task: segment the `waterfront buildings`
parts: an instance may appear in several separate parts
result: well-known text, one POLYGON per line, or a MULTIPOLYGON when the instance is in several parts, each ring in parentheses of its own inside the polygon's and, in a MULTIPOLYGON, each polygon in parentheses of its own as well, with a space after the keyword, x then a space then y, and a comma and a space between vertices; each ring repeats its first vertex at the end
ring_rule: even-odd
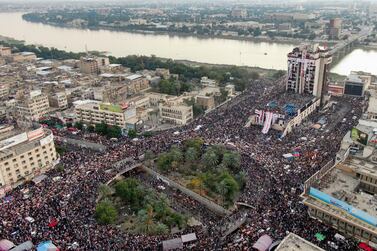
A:
POLYGON ((107 57, 98 57, 88 56, 86 57, 81 57, 80 60, 79 66, 80 70, 82 73, 91 74, 99 74, 102 68, 110 65, 109 60, 107 57))
POLYGON ((332 18, 334 19, 330 19, 329 24, 328 24, 326 32, 330 40, 331 39, 339 39, 341 33, 342 23, 342 19, 338 18, 332 18))
POLYGON ((327 86, 329 65, 332 61, 332 58, 329 52, 328 48, 322 47, 318 45, 311 46, 307 45, 302 45, 293 49, 293 51, 288 54, 288 77, 286 85, 286 90, 289 92, 312 95, 318 98, 322 97, 324 93, 327 93, 327 86))
POLYGON ((56 152, 52 134, 50 130, 45 129, 41 127, 34 127, 26 130, 16 129, 11 125, 0 125, 0 195, 9 190, 15 185, 25 180, 29 180, 51 168, 57 163, 58 157, 56 152))

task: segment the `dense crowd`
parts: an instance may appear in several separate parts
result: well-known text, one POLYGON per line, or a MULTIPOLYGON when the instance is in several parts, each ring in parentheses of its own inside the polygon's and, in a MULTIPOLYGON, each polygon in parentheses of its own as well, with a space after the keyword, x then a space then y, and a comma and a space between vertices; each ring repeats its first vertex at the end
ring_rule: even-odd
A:
MULTIPOLYGON (((338 101, 337 106, 343 109, 348 123, 341 123, 342 116, 332 116, 333 111, 321 115, 327 117, 331 130, 320 131, 309 126, 310 121, 318 120, 318 114, 310 117, 307 123, 295 128, 294 132, 281 139, 279 133, 271 129, 267 135, 262 134, 259 126, 244 127, 256 107, 278 98, 284 90, 284 77, 278 81, 260 80, 255 82, 241 95, 224 105, 196 119, 193 123, 175 130, 171 129, 147 138, 142 137, 137 141, 125 140, 113 146, 109 141, 107 153, 100 153, 85 149, 72 149, 62 155, 60 162, 63 168, 51 170, 47 174, 47 178, 37 185, 29 183, 15 189, 7 195, 8 201, 0 204, 0 237, 19 243, 30 240, 36 243, 46 240, 51 240, 63 250, 73 249, 74 245, 79 250, 156 250, 159 243, 175 236, 171 235, 153 236, 133 235, 111 225, 106 226, 97 224, 93 216, 100 183, 107 183, 120 169, 112 167, 113 163, 128 157, 137 158, 148 150, 152 150, 156 154, 167 150, 173 145, 189 138, 202 137, 207 144, 218 144, 233 145, 242 155, 242 168, 247 177, 246 187, 237 199, 254 207, 240 209, 234 213, 244 218, 247 212, 248 223, 220 243, 221 226, 236 217, 220 220, 216 216, 212 215, 195 201, 172 189, 165 189, 176 210, 187 210, 198 216, 206 227, 196 227, 185 229, 197 234, 196 250, 213 250, 221 247, 228 250, 249 250, 252 245, 265 232, 275 239, 282 239, 288 232, 293 232, 329 250, 326 242, 318 243, 314 237, 315 233, 322 232, 331 240, 335 231, 309 217, 299 198, 304 181, 335 156, 344 135, 357 121, 353 116, 359 117, 361 113, 361 103, 357 100, 343 98, 338 101), (291 151, 298 148, 301 155, 293 161, 285 159, 282 155, 291 151), (57 219, 59 223, 55 227, 48 226, 52 219, 57 219), (32 217, 35 221, 30 223, 25 217, 32 217)), ((355 246, 351 240, 338 243, 342 250, 352 250, 355 246)), ((151 186, 157 185, 150 178, 142 177, 151 186)), ((91 134, 90 139, 96 140, 91 134)))

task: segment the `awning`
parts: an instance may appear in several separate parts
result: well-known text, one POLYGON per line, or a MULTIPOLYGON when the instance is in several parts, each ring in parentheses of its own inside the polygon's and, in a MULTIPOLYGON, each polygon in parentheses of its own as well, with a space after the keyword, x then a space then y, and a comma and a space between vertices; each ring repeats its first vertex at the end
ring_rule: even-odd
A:
POLYGON ((41 174, 43 175, 40 175, 34 178, 33 179, 32 181, 36 184, 40 183, 42 181, 46 178, 47 178, 47 175, 41 174))
POLYGON ((266 251, 270 247, 272 243, 272 239, 271 237, 267 235, 262 235, 253 246, 253 248, 257 249, 259 251, 266 251))
POLYGON ((191 234, 182 235, 181 238, 183 243, 189 242, 197 240, 196 234, 194 233, 189 233, 191 234))
POLYGON ((34 246, 32 242, 31 241, 27 241, 17 246, 10 250, 11 251, 23 251, 28 250, 28 251, 33 249, 34 246))
POLYGON ((37 251, 59 251, 59 249, 51 242, 53 241, 47 241, 40 243, 37 247, 37 251))
POLYGON ((181 239, 182 238, 177 238, 168 240, 162 242, 163 248, 164 251, 179 249, 182 249, 183 247, 183 243, 181 239))
POLYGON ((0 251, 8 251, 15 246, 14 243, 6 239, 4 239, 0 241, 0 251))

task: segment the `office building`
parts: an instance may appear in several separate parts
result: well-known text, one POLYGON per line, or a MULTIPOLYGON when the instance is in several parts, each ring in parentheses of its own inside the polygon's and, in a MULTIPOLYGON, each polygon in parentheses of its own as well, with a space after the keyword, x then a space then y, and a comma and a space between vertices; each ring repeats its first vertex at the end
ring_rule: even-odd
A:
POLYGON ((95 124, 99 124, 103 122, 109 125, 114 125, 118 126, 122 128, 128 128, 132 125, 136 124, 137 120, 136 113, 136 108, 133 106, 128 106, 127 104, 123 104, 119 105, 117 104, 103 103, 95 101, 84 101, 77 104, 75 108, 76 117, 76 121, 80 121, 84 123, 93 125, 95 124))
POLYGON ((17 102, 16 107, 17 116, 21 119, 26 120, 36 121, 49 112, 49 103, 47 95, 43 94, 40 90, 34 90, 36 91, 32 91, 27 95, 22 95, 18 98, 17 102))
POLYGON ((181 103, 182 104, 176 104, 168 102, 164 103, 160 103, 159 106, 159 113, 162 121, 165 122, 177 125, 184 125, 189 122, 193 120, 193 108, 192 106, 181 103))
POLYGON ((329 39, 339 39, 341 32, 342 23, 342 19, 338 18, 332 18, 334 19, 330 19, 330 20, 327 27, 327 34, 329 37, 329 39))
POLYGON ((26 130, 20 130, 8 125, 2 125, 0 128, 0 196, 13 187, 25 180, 29 180, 53 167, 57 163, 58 159, 53 139, 53 135, 50 130, 39 127, 26 130))
POLYGON ((318 98, 322 98, 322 94, 327 93, 327 88, 329 65, 332 61, 332 57, 329 53, 328 49, 317 45, 311 46, 307 45, 303 45, 295 48, 288 55, 288 77, 286 85, 286 90, 289 92, 312 95, 318 98))

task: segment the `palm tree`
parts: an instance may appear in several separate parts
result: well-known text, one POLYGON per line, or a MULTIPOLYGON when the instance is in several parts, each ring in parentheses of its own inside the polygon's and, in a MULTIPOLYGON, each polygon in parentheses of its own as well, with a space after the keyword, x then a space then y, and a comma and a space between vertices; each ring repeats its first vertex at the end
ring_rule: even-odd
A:
POLYGON ((197 160, 198 156, 198 154, 197 150, 193 147, 189 147, 186 152, 185 154, 185 158, 186 162, 190 162, 191 163, 197 160))
POLYGON ((208 168, 215 167, 218 163, 218 157, 216 153, 214 151, 210 150, 208 151, 204 154, 202 158, 203 158, 204 163, 208 168))

